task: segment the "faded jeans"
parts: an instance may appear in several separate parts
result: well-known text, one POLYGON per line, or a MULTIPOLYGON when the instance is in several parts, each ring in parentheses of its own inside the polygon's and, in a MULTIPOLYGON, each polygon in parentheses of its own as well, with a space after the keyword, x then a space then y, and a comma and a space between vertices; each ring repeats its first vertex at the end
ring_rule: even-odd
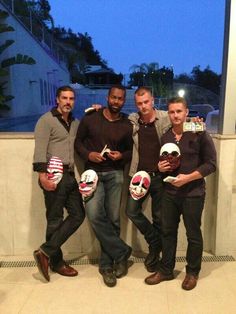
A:
POLYGON ((98 172, 98 183, 97 188, 92 198, 89 199, 85 204, 86 213, 92 227, 101 247, 101 255, 99 265, 100 270, 102 270, 113 267, 114 262, 118 262, 130 255, 131 249, 120 237, 120 209, 123 180, 123 170, 113 170, 115 171, 98 172))

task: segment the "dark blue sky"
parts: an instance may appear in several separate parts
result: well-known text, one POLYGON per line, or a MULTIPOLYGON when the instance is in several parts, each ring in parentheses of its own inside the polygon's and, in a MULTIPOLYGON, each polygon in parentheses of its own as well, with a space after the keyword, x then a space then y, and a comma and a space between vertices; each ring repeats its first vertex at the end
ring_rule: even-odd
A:
POLYGON ((195 65, 200 65, 203 70, 208 64, 211 69, 219 73, 221 72, 223 45, 224 15, 225 0, 69 0, 65 1, 59 0, 49 0, 51 7, 51 13, 54 18, 56 26, 70 27, 73 31, 83 33, 87 32, 92 37, 94 46, 99 51, 101 55, 116 72, 128 73, 131 66, 135 64, 158 62, 160 67, 165 66, 173 66, 175 75, 184 72, 189 73, 195 65))

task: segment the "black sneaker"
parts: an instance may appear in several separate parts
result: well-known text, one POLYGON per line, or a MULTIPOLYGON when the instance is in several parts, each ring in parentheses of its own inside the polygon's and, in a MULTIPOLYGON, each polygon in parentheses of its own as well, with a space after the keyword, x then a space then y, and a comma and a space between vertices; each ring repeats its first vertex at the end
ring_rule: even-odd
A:
MULTIPOLYGON (((129 265, 129 261, 128 260, 131 254, 132 250, 130 247, 127 253, 123 258, 123 259, 118 262, 116 262, 114 266, 115 274, 116 278, 120 278, 126 276, 128 272, 129 265)), ((132 266, 132 263, 131 264, 132 266)))
POLYGON ((115 286, 117 282, 115 274, 113 270, 114 269, 107 268, 109 269, 100 269, 99 271, 103 277, 103 280, 106 285, 106 286, 110 287, 114 287, 115 286))

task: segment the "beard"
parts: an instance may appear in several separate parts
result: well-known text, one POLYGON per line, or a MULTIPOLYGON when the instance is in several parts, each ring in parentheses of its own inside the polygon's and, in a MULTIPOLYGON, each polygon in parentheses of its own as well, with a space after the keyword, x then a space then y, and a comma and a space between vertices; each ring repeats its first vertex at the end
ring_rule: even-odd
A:
POLYGON ((62 111, 65 113, 71 112, 72 111, 72 107, 68 105, 66 105, 62 107, 62 111))
POLYGON ((114 106, 113 106, 108 103, 107 102, 107 106, 110 112, 113 113, 119 113, 121 111, 122 107, 114 106))

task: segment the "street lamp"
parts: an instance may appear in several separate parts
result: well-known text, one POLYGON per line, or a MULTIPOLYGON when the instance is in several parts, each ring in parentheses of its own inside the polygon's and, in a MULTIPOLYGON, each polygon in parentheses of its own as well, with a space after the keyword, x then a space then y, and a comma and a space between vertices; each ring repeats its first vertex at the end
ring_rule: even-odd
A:
POLYGON ((179 97, 184 97, 185 93, 185 90, 184 89, 180 89, 178 92, 179 97))

